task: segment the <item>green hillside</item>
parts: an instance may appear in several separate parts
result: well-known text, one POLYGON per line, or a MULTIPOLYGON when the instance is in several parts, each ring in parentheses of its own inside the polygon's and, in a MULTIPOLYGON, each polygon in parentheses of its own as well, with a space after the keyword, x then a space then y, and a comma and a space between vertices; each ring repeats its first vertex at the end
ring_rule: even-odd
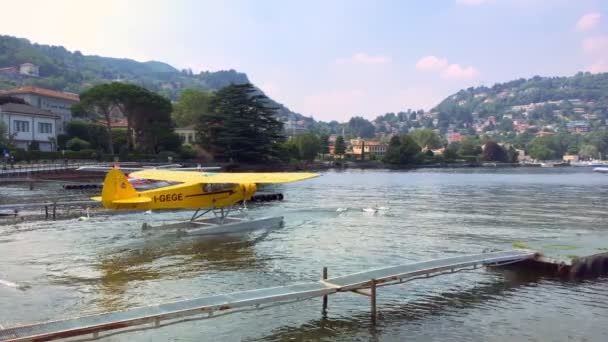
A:
POLYGON ((548 125, 561 126, 573 121, 582 120, 588 121, 592 126, 603 126, 608 116, 608 73, 595 74, 585 73, 579 73, 574 76, 568 77, 542 77, 538 76, 528 79, 520 79, 488 87, 484 86, 462 90, 444 100, 431 111, 437 113, 439 124, 442 128, 452 124, 459 126, 493 116, 500 122, 506 114, 510 119, 523 121, 539 126, 548 125))
POLYGON ((237 72, 233 70, 213 72, 203 72, 195 74, 188 70, 180 71, 168 64, 156 61, 138 62, 133 60, 84 55, 78 51, 71 52, 60 46, 43 45, 30 43, 27 39, 23 39, 0 35, 0 68, 15 66, 29 62, 40 67, 40 77, 30 77, 4 73, 0 73, 0 89, 26 85, 34 85, 53 89, 78 93, 91 85, 104 82, 118 80, 137 84, 159 93, 171 99, 176 99, 182 89, 189 88, 207 90, 216 90, 233 83, 241 84, 249 82, 246 74, 237 72))
MULTIPOLYGON (((61 46, 52 46, 33 43, 26 39, 0 35, 0 68, 16 67, 24 63, 32 63, 39 66, 39 77, 34 77, 0 72, 0 90, 29 85, 38 86, 50 89, 78 93, 93 85, 111 81, 121 81, 136 84, 158 93, 172 100, 176 100, 184 89, 210 90, 215 91, 231 84, 241 84, 250 83, 246 74, 232 70, 225 70, 213 72, 205 71, 196 74, 189 70, 179 70, 168 64, 156 61, 140 62, 129 59, 114 58, 84 55, 78 51, 71 52, 61 46)), ((312 121, 300 114, 292 112, 284 106, 273 101, 279 109, 278 113, 281 117, 299 120, 312 121)))

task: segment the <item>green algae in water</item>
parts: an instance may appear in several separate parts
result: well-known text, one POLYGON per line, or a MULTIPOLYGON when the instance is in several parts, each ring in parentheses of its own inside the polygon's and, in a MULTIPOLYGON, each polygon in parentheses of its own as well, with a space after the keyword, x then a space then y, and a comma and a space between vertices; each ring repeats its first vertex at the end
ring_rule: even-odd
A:
POLYGON ((516 248, 525 249, 530 249, 530 248, 525 242, 519 241, 517 241, 512 243, 512 247, 516 248))

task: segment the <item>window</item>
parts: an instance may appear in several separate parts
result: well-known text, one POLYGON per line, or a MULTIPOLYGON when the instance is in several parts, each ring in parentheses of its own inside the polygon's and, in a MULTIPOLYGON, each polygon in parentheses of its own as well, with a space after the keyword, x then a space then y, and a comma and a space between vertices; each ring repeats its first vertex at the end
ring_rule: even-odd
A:
POLYGON ((227 191, 234 189, 236 186, 236 184, 226 183, 211 183, 209 184, 202 184, 202 186, 203 192, 207 193, 211 193, 227 191))
POLYGON ((39 133, 43 133, 52 134, 52 124, 50 123, 39 123, 38 128, 39 126, 39 133))
POLYGON ((16 132, 29 132, 29 122, 27 121, 15 120, 14 123, 14 128, 16 132))

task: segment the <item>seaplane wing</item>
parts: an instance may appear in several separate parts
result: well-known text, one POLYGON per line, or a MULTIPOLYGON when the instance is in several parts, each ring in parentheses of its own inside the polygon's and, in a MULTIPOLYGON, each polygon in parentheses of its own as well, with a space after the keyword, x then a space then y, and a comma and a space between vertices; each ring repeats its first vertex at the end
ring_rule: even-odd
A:
MULTIPOLYGON (((217 166, 207 167, 192 167, 184 168, 179 164, 172 164, 170 165, 164 165, 152 167, 119 167, 119 169, 125 172, 131 172, 143 170, 154 169, 159 169, 177 171, 217 171, 222 168, 217 166)), ((76 169, 78 171, 104 172, 105 173, 115 168, 110 166, 83 166, 76 169)))
POLYGON ((209 184, 216 183, 246 183, 267 184, 288 183, 313 178, 320 175, 317 173, 228 173, 217 173, 186 171, 154 170, 143 170, 130 173, 129 177, 136 178, 165 181, 170 181, 190 183, 205 183, 209 184))

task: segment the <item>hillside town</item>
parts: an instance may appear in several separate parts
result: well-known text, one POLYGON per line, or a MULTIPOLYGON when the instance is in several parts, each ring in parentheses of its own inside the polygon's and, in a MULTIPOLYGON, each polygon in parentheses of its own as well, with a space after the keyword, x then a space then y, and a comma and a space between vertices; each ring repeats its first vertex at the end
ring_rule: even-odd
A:
MULTIPOLYGON (((606 131, 605 115, 594 102, 573 98, 568 100, 534 102, 523 105, 512 105, 494 114, 485 110, 475 110, 468 116, 458 119, 456 115, 441 111, 442 104, 430 111, 418 110, 384 114, 371 121, 357 117, 346 123, 322 123, 302 116, 290 114, 280 117, 283 127, 283 134, 291 141, 296 141, 300 136, 308 134, 326 135, 326 146, 318 151, 323 157, 352 160, 383 160, 392 137, 415 132, 421 130, 432 131, 439 138, 439 142, 420 146, 421 152, 437 157, 445 155, 447 149, 462 144, 466 139, 474 138, 478 147, 483 148, 484 141, 496 140, 503 149, 515 148, 518 163, 532 163, 542 159, 562 160, 569 163, 603 158, 601 147, 594 153, 580 154, 574 149, 540 158, 529 154, 527 146, 536 137, 540 138, 557 134, 583 135, 595 131, 606 131), (336 148, 338 137, 343 138, 344 146, 336 148)), ((0 91, 0 97, 17 99, 21 101, 4 100, 0 106, 0 120, 7 128, 5 134, 15 148, 27 151, 33 149, 50 152, 67 149, 64 142, 71 122, 93 121, 85 118, 73 118, 73 107, 80 102, 79 94, 49 89, 37 86, 24 86, 0 91)), ((459 93, 445 99, 457 107, 468 107, 473 100, 482 107, 502 99, 513 97, 512 93, 503 90, 494 97, 484 92, 466 97, 459 93)), ((11 78, 37 78, 40 74, 40 66, 27 62, 19 65, 0 68, 0 75, 11 78)), ((182 126, 173 126, 173 131, 180 139, 182 146, 190 147, 200 147, 196 121, 182 126)), ((126 117, 116 106, 111 113, 111 129, 122 130, 130 128, 126 117)), ((180 101, 171 101, 175 105, 180 101)))

